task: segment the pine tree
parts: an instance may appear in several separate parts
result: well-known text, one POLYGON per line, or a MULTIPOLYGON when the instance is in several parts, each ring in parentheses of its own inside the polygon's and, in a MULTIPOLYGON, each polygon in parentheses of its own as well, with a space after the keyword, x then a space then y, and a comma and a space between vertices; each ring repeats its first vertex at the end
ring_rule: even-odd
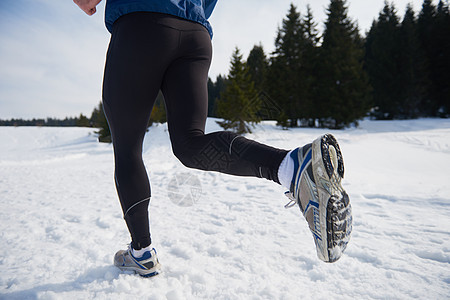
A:
POLYGON ((75 121, 75 126, 80 127, 90 127, 90 121, 87 117, 82 114, 80 114, 80 115, 75 121))
POLYGON ((215 102, 217 98, 217 97, 215 94, 215 84, 209 76, 208 78, 207 86, 208 88, 208 117, 214 117, 215 115, 215 102))
POLYGON ((255 45, 251 51, 247 59, 247 64, 251 80, 255 83, 255 88, 260 105, 260 109, 257 113, 257 117, 262 120, 274 120, 278 119, 280 114, 281 110, 276 101, 269 96, 268 91, 267 80, 269 68, 269 62, 262 45, 255 45))
POLYGON ((95 107, 90 117, 90 123, 91 127, 100 127, 101 120, 104 116, 103 112, 102 103, 100 102, 97 107, 95 107))
POLYGON ((267 74, 268 66, 268 60, 265 53, 262 44, 258 45, 255 45, 252 50, 251 50, 247 59, 247 63, 249 75, 251 79, 255 85, 255 89, 260 92, 265 90, 265 83, 267 74))
POLYGON ((112 142, 110 129, 107 121, 103 111, 103 106, 101 101, 96 109, 95 107, 92 113, 90 120, 93 128, 94 127, 99 128, 99 130, 95 133, 98 134, 98 138, 99 142, 111 143, 112 142))
POLYGON ((260 106, 260 102, 257 96, 253 81, 252 81, 248 72, 248 68, 242 57, 238 48, 236 48, 232 56, 230 72, 227 81, 226 89, 221 94, 219 99, 217 102, 217 109, 218 117, 223 118, 224 122, 218 122, 219 125, 225 129, 230 129, 239 134, 251 132, 250 124, 251 125, 260 121, 257 115, 260 106))
POLYGON ((297 126, 297 122, 299 114, 299 102, 298 87, 301 82, 299 74, 299 66, 300 52, 299 42, 302 31, 300 14, 292 3, 286 17, 282 22, 282 27, 278 29, 277 36, 275 42, 275 48, 274 55, 271 59, 268 81, 268 88, 270 97, 275 100, 277 104, 282 110, 279 115, 277 120, 279 125, 286 127, 292 127, 297 126))
POLYGON ((216 81, 214 83, 209 77, 208 82, 208 117, 217 117, 217 107, 216 103, 221 93, 225 90, 226 82, 226 78, 220 74, 216 77, 216 81))
POLYGON ((422 50, 426 57, 430 83, 427 90, 426 97, 422 103, 421 110, 428 116, 449 116, 450 112, 450 78, 449 74, 450 62, 450 19, 449 6, 448 2, 439 1, 437 8, 434 4, 432 0, 424 0, 418 19, 418 30, 420 42, 422 50))
POLYGON ((399 78, 400 70, 400 60, 401 50, 399 41, 400 35, 400 21, 393 4, 389 4, 386 0, 383 10, 380 13, 377 21, 373 23, 366 39, 366 63, 371 85, 373 88, 373 97, 375 108, 373 115, 378 119, 391 119, 396 118, 400 115, 401 83, 399 78))
POLYGON ((408 4, 400 29, 400 33, 398 42, 400 45, 399 76, 398 74, 399 86, 399 117, 410 118, 417 118, 420 114, 420 106, 424 101, 426 93, 427 83, 427 78, 428 74, 426 68, 426 63, 425 58, 421 50, 420 44, 417 32, 417 23, 414 11, 411 5, 408 4))
POLYGON ((300 45, 300 49, 302 54, 300 62, 300 77, 301 85, 298 86, 300 98, 299 109, 299 116, 305 125, 311 127, 315 126, 315 119, 317 119, 320 113, 316 105, 315 99, 317 99, 320 92, 317 87, 317 84, 319 76, 317 67, 319 63, 319 43, 320 39, 316 24, 313 17, 311 7, 307 4, 307 12, 302 21, 301 26, 302 24, 303 33, 300 45))
POLYGON ((425 98, 421 105, 421 110, 425 116, 432 116, 436 114, 438 110, 438 90, 436 84, 438 81, 436 69, 439 62, 437 58, 440 50, 437 46, 436 31, 436 14, 437 12, 432 0, 424 0, 421 10, 419 14, 417 27, 422 50, 426 58, 426 62, 429 75, 430 84, 427 89, 425 98))
POLYGON ((308 3, 307 8, 307 12, 303 19, 303 23, 305 36, 306 40, 309 41, 311 47, 317 47, 318 44, 320 40, 318 28, 317 30, 317 24, 314 20, 314 19, 310 5, 308 3))
POLYGON ((331 0, 328 10, 328 16, 325 26, 321 51, 321 64, 320 66, 321 76, 319 84, 320 90, 320 109, 321 125, 333 128, 342 128, 350 125, 366 115, 369 105, 369 95, 370 89, 367 76, 363 68, 363 60, 364 52, 361 46, 362 43, 357 26, 354 25, 347 15, 346 0, 331 0))
POLYGON ((435 85, 438 109, 438 115, 442 117, 450 117, 450 14, 449 3, 441 0, 438 4, 437 9, 435 25, 436 51, 435 64, 434 70, 435 74, 434 79, 436 80, 435 85))
POLYGON ((164 97, 161 91, 159 91, 154 105, 152 109, 148 126, 150 127, 154 123, 159 123, 163 124, 163 123, 167 122, 167 119, 165 107, 165 102, 164 97))

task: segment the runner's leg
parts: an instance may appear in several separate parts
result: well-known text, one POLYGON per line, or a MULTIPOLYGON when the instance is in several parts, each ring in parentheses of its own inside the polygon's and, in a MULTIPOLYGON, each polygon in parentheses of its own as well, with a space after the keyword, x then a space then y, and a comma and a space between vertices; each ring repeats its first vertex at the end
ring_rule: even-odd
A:
POLYGON ((207 87, 208 72, 211 59, 211 42, 207 31, 200 25, 185 21, 179 21, 189 23, 186 27, 196 27, 182 31, 177 59, 172 62, 165 74, 162 87, 166 102, 170 136, 174 153, 185 166, 193 168, 210 171, 217 171, 233 175, 262 177, 279 183, 278 174, 278 167, 288 152, 252 141, 231 132, 223 131, 204 135, 208 104, 207 87))
POLYGON ((103 106, 111 130, 115 159, 115 182, 125 220, 131 235, 133 248, 137 250, 151 244, 149 226, 148 207, 151 193, 149 179, 142 158, 142 145, 152 108, 162 81, 162 75, 170 59, 164 59, 178 40, 178 31, 156 24, 154 15, 146 13, 134 13, 122 17, 115 23, 110 44, 107 55, 107 60, 105 68, 103 92, 103 106))

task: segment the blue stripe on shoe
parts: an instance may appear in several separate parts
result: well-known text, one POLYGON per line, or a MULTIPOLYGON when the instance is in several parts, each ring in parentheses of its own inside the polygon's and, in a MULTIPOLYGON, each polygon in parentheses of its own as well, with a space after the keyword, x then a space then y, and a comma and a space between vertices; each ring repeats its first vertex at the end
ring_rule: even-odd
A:
POLYGON ((130 253, 130 255, 132 259, 135 263, 137 265, 142 269, 145 270, 149 269, 145 267, 146 266, 141 265, 139 261, 130 253))
POLYGON ((317 232, 311 231, 313 235, 313 236, 316 240, 320 240, 321 242, 322 238, 316 233, 317 232))
POLYGON ((308 151, 308 152, 303 162, 300 170, 300 174, 302 173, 308 163, 311 161, 312 157, 312 149, 311 147, 308 151))
POLYGON ((150 259, 152 256, 150 251, 146 251, 142 256, 143 257, 138 258, 133 256, 137 261, 141 261, 150 259))
POLYGON ((159 274, 159 273, 160 272, 156 271, 148 274, 138 274, 142 277, 143 277, 147 278, 155 276, 159 274))
POLYGON ((137 266, 138 266, 142 269, 145 270, 149 269, 139 263, 134 259, 133 259, 137 266))
POLYGON ((317 202, 310 200, 307 205, 303 213, 304 214, 306 214, 310 207, 312 206, 317 208, 318 210, 319 208, 319 204, 317 202))
POLYGON ((294 175, 292 179, 291 186, 295 186, 296 177, 298 168, 299 168, 298 154, 299 148, 297 148, 293 151, 292 151, 290 155, 293 160, 294 164, 294 175))
POLYGON ((297 179, 298 181, 300 177, 304 170, 312 159, 312 148, 309 149, 306 155, 303 160, 299 171, 299 167, 298 152, 299 152, 301 148, 297 148, 290 155, 294 162, 294 175, 292 180, 291 187, 293 188, 292 191, 294 191, 298 184, 297 179))

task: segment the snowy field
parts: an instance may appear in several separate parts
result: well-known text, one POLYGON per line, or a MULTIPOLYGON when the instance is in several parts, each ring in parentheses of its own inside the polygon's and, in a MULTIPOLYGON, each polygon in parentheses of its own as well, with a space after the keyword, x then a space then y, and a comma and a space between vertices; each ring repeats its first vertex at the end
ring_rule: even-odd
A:
MULTIPOLYGON (((287 210, 283 206, 288 202, 281 187, 263 179, 235 177, 186 169, 173 157, 165 124, 150 128, 145 141, 144 158, 152 181, 151 224, 153 241, 163 268, 162 275, 149 279, 121 272, 112 265, 113 255, 118 249, 126 249, 129 238, 113 184, 113 158, 111 145, 97 143, 92 128, 52 128, 0 127, 0 299, 412 299, 450 299, 450 120, 426 119, 412 121, 362 122, 359 128, 332 132, 340 142, 344 157, 346 172, 343 184, 350 196, 353 208, 354 228, 350 243, 343 257, 334 264, 322 263, 316 256, 312 236, 297 207, 287 210)), ((283 131, 269 122, 261 125, 248 137, 274 146, 290 149, 309 142, 326 131, 315 129, 298 129, 283 131)), ((219 130, 213 120, 208 120, 208 131, 219 130)))

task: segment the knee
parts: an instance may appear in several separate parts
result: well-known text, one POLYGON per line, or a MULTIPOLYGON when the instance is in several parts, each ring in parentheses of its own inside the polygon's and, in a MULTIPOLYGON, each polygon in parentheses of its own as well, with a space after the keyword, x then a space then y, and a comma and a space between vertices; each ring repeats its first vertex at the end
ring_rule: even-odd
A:
POLYGON ((237 135, 230 132, 219 132, 206 135, 203 134, 179 140, 172 139, 172 149, 174 154, 180 161, 183 165, 189 168, 193 168, 203 170, 219 170, 225 168, 230 163, 230 159, 228 151, 230 147, 231 142, 237 135))
POLYGON ((189 168, 198 168, 197 164, 195 163, 198 153, 195 149, 190 143, 174 143, 176 144, 172 144, 172 150, 174 154, 181 163, 185 166, 189 168))

